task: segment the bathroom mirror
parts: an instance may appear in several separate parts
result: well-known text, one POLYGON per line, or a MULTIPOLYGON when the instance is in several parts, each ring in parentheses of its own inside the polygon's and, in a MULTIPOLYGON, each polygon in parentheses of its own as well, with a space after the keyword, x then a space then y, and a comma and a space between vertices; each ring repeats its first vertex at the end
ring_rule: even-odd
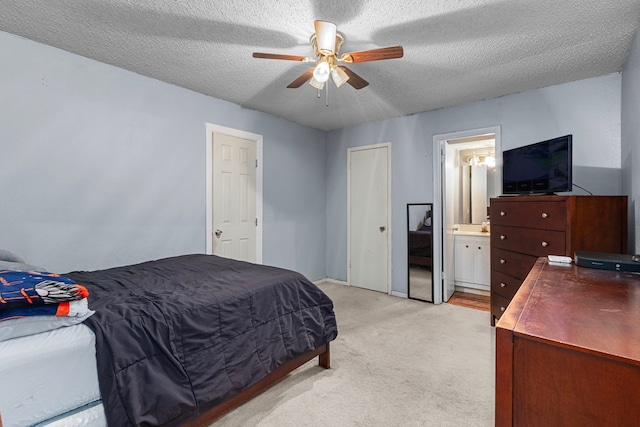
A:
POLYGON ((495 163, 495 151, 493 147, 477 147, 462 149, 457 152, 458 157, 456 163, 458 188, 456 188, 454 196, 455 203, 454 212, 455 222, 461 224, 480 224, 487 220, 489 200, 498 196, 500 191, 497 179, 495 163))
POLYGON ((429 302, 433 302, 432 263, 432 221, 433 203, 417 203, 415 204, 407 204, 407 225, 408 247, 408 298, 429 302))

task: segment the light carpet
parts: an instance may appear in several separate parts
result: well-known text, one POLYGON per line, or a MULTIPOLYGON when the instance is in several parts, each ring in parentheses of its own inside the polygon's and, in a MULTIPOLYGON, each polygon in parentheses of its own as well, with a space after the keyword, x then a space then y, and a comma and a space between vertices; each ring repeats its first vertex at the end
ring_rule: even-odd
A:
POLYGON ((317 358, 302 366, 273 387, 218 420, 213 426, 368 426, 494 426, 494 383, 495 331, 490 325, 488 313, 473 309, 445 304, 436 305, 338 284, 322 283, 320 287, 334 302, 339 334, 337 339, 331 343, 331 369, 326 370, 317 366, 317 358))

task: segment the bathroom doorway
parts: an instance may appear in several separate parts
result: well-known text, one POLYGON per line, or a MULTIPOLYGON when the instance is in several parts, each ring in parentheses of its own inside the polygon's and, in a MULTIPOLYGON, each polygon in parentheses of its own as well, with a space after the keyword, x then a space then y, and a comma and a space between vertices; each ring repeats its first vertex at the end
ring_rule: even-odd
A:
POLYGON ((434 136, 434 196, 439 205, 434 208, 434 254, 433 259, 434 303, 447 302, 456 289, 454 232, 482 230, 483 222, 487 222, 489 199, 500 194, 501 164, 500 126, 435 135, 434 136))

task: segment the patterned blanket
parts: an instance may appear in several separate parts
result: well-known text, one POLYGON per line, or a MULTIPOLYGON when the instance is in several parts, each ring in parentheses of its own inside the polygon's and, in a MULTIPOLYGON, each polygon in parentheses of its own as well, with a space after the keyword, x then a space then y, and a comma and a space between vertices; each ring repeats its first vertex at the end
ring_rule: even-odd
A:
POLYGON ((70 312, 70 302, 85 299, 88 295, 88 290, 83 286, 66 277, 54 273, 40 272, 29 272, 9 270, 0 270, 0 321, 28 316, 68 316, 70 312))

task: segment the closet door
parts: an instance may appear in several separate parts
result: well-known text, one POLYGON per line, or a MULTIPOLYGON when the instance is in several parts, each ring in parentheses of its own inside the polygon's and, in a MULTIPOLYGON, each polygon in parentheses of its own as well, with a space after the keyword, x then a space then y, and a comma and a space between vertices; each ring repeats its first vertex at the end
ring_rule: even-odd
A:
POLYGON ((388 293, 390 281, 389 216, 390 187, 389 158, 390 145, 386 144, 354 148, 348 151, 349 170, 348 174, 349 178, 348 263, 348 281, 351 285, 388 293))

